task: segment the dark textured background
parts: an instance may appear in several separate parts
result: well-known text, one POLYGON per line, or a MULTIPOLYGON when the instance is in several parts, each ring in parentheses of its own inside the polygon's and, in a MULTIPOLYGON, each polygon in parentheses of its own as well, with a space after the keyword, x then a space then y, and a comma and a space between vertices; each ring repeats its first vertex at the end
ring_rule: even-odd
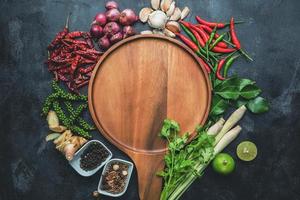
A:
MULTIPOLYGON (((182 0, 178 3, 182 8, 185 4, 192 9, 192 13, 187 20, 194 21, 194 15, 198 14, 208 19, 217 20, 227 20, 232 16, 248 22, 238 27, 238 35, 247 50, 255 60, 252 64, 242 59, 234 66, 232 71, 249 78, 256 80, 258 85, 264 90, 263 94, 270 102, 272 107, 269 113, 258 116, 247 114, 242 123, 243 131, 238 139, 226 149, 237 161, 237 167, 235 173, 227 177, 218 176, 209 168, 202 179, 194 183, 181 199, 231 200, 282 200, 280 199, 300 200, 300 178, 299 174, 300 160, 299 151, 300 133, 300 73, 299 40, 300 0, 249 0, 207 0, 195 1, 182 0), (237 144, 243 139, 250 139, 257 144, 259 152, 257 159, 249 163, 238 161, 234 152, 237 144)), ((44 99, 50 92, 49 84, 51 80, 51 76, 43 64, 46 57, 46 47, 49 42, 62 27, 68 12, 72 10, 71 30, 88 30, 92 17, 99 11, 103 11, 104 1, 88 0, 0 0, 0 82, 1 90, 0 107, 1 111, 0 118, 0 200, 71 200, 86 200, 91 199, 90 194, 97 186, 101 171, 89 178, 81 177, 71 168, 63 157, 55 150, 53 145, 45 143, 44 138, 48 131, 45 120, 40 115, 40 110, 44 99)), ((147 0, 139 1, 119 0, 121 8, 132 7, 137 11, 141 8, 150 4, 147 0)), ((121 199, 138 199, 137 192, 136 173, 134 173, 128 191, 121 199)), ((113 150, 115 157, 127 158, 95 132, 95 138, 105 142, 113 150)), ((105 196, 101 199, 111 199, 105 196)), ((141 31, 143 26, 138 26, 141 31)))

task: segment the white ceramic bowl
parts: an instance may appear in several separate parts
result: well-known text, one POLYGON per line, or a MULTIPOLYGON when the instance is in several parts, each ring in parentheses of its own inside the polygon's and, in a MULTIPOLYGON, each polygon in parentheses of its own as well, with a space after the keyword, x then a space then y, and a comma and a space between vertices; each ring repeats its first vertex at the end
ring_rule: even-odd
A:
POLYGON ((110 196, 113 197, 118 197, 124 194, 126 191, 128 187, 130 180, 133 169, 133 163, 125 160, 119 159, 112 159, 108 162, 107 162, 103 170, 98 186, 98 192, 104 195, 110 196), (128 165, 128 173, 126 181, 126 184, 124 190, 121 192, 116 194, 112 193, 106 191, 101 189, 102 178, 108 167, 112 162, 118 162, 123 163, 127 165, 128 165))
POLYGON ((89 141, 78 150, 75 154, 73 158, 69 163, 75 170, 76 171, 81 175, 86 177, 91 176, 94 174, 103 166, 110 160, 112 156, 112 152, 101 142, 97 140, 93 140, 89 141), (86 171, 81 168, 80 165, 81 156, 84 151, 87 147, 93 143, 94 142, 101 144, 101 145, 106 149, 109 154, 105 161, 104 161, 96 168, 92 170, 86 171))

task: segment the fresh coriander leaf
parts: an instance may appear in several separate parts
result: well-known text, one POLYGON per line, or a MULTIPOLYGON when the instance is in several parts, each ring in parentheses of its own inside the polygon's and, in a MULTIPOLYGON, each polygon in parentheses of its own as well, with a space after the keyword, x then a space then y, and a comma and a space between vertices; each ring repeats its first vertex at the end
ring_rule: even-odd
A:
POLYGON ((167 175, 167 173, 163 171, 160 171, 156 173, 157 176, 166 177, 167 175))
POLYGON ((249 101, 246 106, 247 106, 248 109, 252 112, 257 114, 259 113, 263 113, 268 111, 269 109, 269 104, 267 100, 261 97, 258 97, 254 99, 249 101))
POLYGON ((248 85, 246 86, 241 90, 240 95, 245 98, 248 99, 252 99, 256 97, 262 92, 261 89, 254 85, 248 85))

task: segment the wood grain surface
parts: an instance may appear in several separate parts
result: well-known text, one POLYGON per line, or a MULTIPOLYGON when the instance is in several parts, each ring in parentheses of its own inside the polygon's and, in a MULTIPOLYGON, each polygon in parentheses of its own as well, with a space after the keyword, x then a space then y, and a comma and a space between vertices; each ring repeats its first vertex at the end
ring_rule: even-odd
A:
POLYGON ((208 78, 197 57, 185 46, 176 40, 160 36, 150 35, 138 35, 122 41, 106 52, 97 65, 93 73, 89 87, 89 107, 94 121, 103 135, 120 149, 129 155, 134 162, 138 172, 139 194, 142 200, 158 200, 163 180, 154 174, 164 167, 163 158, 166 152, 166 144, 158 135, 164 119, 169 118, 176 120, 181 126, 181 133, 188 132, 193 133, 196 125, 203 123, 207 117, 210 105, 211 89, 208 78))

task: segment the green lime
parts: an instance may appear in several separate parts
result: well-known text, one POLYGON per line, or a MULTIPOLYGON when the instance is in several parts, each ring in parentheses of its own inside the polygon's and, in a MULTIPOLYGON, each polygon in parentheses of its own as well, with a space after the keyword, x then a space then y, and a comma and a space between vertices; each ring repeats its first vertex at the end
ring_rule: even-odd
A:
POLYGON ((252 142, 248 141, 243 141, 245 142, 241 142, 237 147, 237 149, 236 151, 237 155, 241 160, 246 161, 251 161, 255 159, 257 155, 257 149, 256 145, 252 142))
POLYGON ((233 158, 228 154, 224 153, 219 153, 221 154, 217 154, 213 161, 212 165, 214 170, 219 173, 223 175, 227 175, 231 173, 234 170, 235 166, 235 162, 233 158))

